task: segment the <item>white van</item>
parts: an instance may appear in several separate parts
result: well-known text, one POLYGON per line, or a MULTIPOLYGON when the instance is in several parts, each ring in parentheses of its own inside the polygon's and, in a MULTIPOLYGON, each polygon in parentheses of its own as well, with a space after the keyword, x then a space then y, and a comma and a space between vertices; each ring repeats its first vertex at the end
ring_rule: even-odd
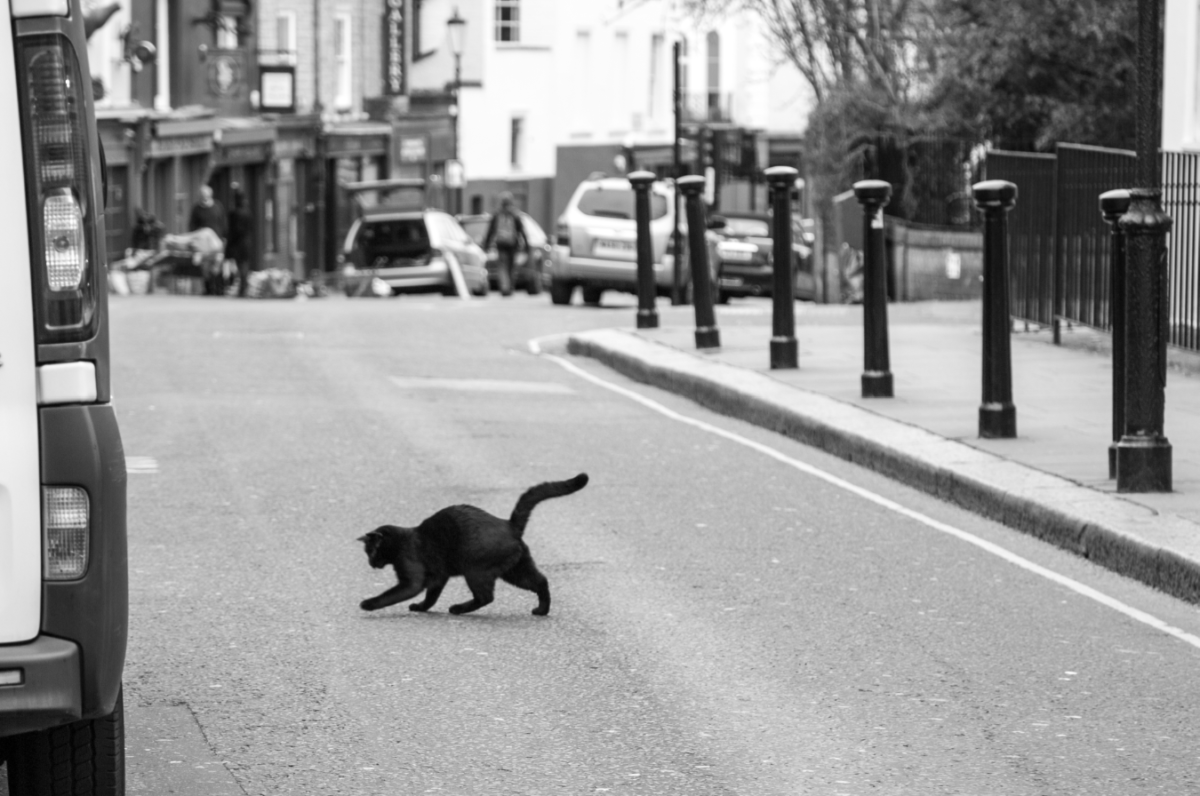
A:
POLYGON ((12 796, 58 793, 119 795, 124 793, 124 744, 121 688, 128 624, 124 454, 111 400, 103 213, 103 170, 95 122, 80 0, 0 0, 0 619, 0 759, 6 759, 12 796))

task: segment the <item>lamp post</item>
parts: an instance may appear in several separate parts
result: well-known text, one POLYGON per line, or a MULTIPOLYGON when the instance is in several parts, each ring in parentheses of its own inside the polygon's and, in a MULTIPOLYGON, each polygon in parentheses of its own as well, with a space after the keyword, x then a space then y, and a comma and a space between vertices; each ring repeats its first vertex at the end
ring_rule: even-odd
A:
MULTIPOLYGON (((447 22, 449 44, 454 57, 455 70, 453 87, 452 126, 452 143, 453 159, 459 162, 459 122, 461 79, 461 58, 463 50, 466 21, 460 15, 456 6, 452 16, 447 22)), ((461 185, 457 185, 454 189, 454 198, 452 210, 457 213, 461 211, 461 185)))

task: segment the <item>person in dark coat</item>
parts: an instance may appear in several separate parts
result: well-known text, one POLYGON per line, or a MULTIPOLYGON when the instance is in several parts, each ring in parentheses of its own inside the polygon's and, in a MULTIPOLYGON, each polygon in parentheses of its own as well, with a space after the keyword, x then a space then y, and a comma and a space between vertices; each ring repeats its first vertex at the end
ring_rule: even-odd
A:
POLYGON ((133 250, 146 250, 157 249, 165 231, 164 225, 152 214, 139 207, 136 211, 136 221, 131 233, 130 245, 133 250))
POLYGON ((228 237, 225 254, 228 259, 234 260, 237 265, 239 282, 238 297, 246 297, 250 267, 251 241, 253 219, 248 209, 244 191, 236 189, 233 196, 233 206, 228 215, 228 237))
MULTIPOLYGON (((212 229, 225 244, 227 232, 225 207, 214 198, 212 187, 206 184, 199 189, 197 202, 193 207, 189 217, 188 232, 206 228, 212 229)), ((204 276, 206 285, 205 293, 209 295, 223 295, 225 287, 221 267, 208 269, 204 276)))
POLYGON ((527 247, 527 239, 521 219, 514 206, 513 195, 506 191, 500 195, 500 208, 491 219, 486 233, 483 248, 488 251, 494 247, 497 253, 500 289, 503 296, 512 295, 514 280, 514 268, 516 252, 527 247))

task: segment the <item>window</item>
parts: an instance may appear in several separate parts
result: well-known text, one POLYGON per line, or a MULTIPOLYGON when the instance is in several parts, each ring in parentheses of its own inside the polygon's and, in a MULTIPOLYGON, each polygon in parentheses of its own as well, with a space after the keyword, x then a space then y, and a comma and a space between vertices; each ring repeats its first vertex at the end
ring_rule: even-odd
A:
MULTIPOLYGON (((577 204, 577 210, 583 214, 597 217, 623 219, 633 219, 635 211, 635 194, 631 188, 605 189, 596 187, 587 189, 581 194, 577 204)), ((650 192, 651 219, 655 220, 667 215, 667 199, 660 193, 650 192)))
POLYGON ((239 45, 238 38, 238 21, 236 17, 224 15, 217 16, 217 24, 215 30, 215 44, 218 49, 223 49, 228 50, 237 49, 239 45))
POLYGON ((577 31, 574 50, 576 82, 578 89, 572 93, 573 129, 579 133, 591 133, 592 121, 595 103, 590 95, 589 86, 592 81, 590 67, 590 49, 591 37, 589 31, 577 31))
POLYGON ((520 42, 520 0, 495 0, 495 40, 501 42, 520 42))
POLYGON ((295 65, 297 61, 297 33, 296 12, 289 10, 277 12, 275 26, 276 38, 275 40, 275 63, 295 65))
POLYGON ((510 159, 510 164, 513 169, 521 169, 523 161, 524 139, 524 118, 515 115, 511 120, 510 159))
POLYGON ((687 37, 681 37, 679 44, 679 79, 681 95, 686 98, 689 87, 689 75, 688 68, 689 64, 688 53, 689 47, 687 37))
POLYGON ((650 83, 649 84, 648 115, 652 120, 661 117, 662 73, 664 37, 660 34, 653 34, 651 40, 649 74, 650 83))
POLYGON ((720 104, 720 40, 718 34, 714 31, 708 33, 706 38, 707 48, 707 77, 708 107, 710 111, 718 111, 720 104))
POLYGON ((615 79, 610 84, 610 105, 615 126, 611 129, 622 130, 628 129, 632 109, 630 101, 631 89, 629 77, 629 35, 624 31, 615 33, 614 50, 615 79))
POLYGON ((349 110, 353 104, 352 63, 351 59, 352 43, 351 38, 352 28, 351 19, 348 14, 337 14, 334 20, 334 61, 336 73, 336 86, 335 105, 338 110, 349 110))

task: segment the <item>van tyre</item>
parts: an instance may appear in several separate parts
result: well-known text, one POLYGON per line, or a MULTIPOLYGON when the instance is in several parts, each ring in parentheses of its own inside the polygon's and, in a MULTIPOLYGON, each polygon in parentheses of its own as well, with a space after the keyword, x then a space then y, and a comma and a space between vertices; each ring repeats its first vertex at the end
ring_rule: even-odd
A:
POLYGON ((574 289, 574 285, 570 283, 561 281, 553 278, 550 285, 550 294, 552 303, 556 305, 570 305, 574 289))
POLYGON ((582 290, 583 301, 585 305, 594 306, 598 306, 601 302, 603 289, 598 287, 585 286, 582 290))
POLYGON ((96 719, 85 720, 47 730, 7 738, 9 792, 14 796, 125 796, 125 782, 123 692, 119 691, 113 713, 96 719))
POLYGON ((530 269, 528 275, 528 280, 526 288, 528 295, 538 295, 542 293, 543 286, 542 281, 542 274, 540 269, 535 267, 530 269))

